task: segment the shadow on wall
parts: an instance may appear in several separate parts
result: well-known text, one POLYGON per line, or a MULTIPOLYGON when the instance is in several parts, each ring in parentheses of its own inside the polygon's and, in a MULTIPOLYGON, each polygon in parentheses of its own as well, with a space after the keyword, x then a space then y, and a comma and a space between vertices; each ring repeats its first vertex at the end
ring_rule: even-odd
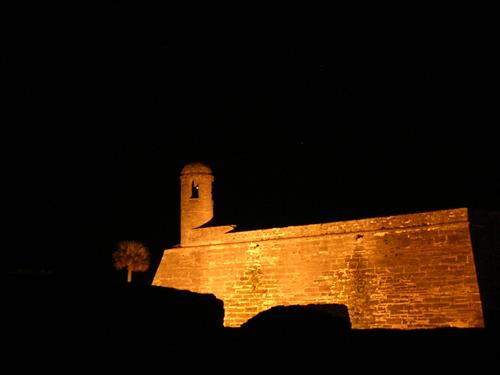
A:
POLYGON ((351 323, 346 305, 330 304, 312 304, 306 305, 275 306, 254 316, 241 326, 241 333, 248 343, 258 343, 268 345, 276 348, 315 345, 322 344, 330 341, 334 338, 347 338, 351 330, 351 323))

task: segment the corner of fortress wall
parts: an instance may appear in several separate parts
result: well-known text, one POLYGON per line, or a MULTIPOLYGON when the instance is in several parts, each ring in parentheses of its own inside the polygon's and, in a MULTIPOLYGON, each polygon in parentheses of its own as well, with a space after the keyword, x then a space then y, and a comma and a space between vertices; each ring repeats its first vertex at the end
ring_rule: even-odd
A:
POLYGON ((225 326, 239 326, 256 314, 277 305, 324 303, 345 304, 348 308, 353 328, 385 328, 414 329, 444 327, 484 327, 482 309, 469 231, 468 212, 466 208, 348 221, 237 232, 233 226, 200 228, 192 230, 189 245, 166 250, 152 284, 205 293, 211 293, 225 302, 225 326))

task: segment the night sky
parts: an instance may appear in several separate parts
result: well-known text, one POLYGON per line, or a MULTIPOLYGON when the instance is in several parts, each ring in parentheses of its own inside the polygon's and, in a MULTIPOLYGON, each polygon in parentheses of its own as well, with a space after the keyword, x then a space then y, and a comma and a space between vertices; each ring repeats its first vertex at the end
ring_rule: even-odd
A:
POLYGON ((179 243, 179 173, 185 162, 205 161, 215 173, 214 197, 216 221, 222 224, 237 224, 241 229, 315 223, 465 206, 490 211, 500 211, 499 142, 494 130, 499 124, 499 96, 498 22, 492 9, 383 8, 313 7, 195 8, 194 4, 156 7, 123 5, 88 7, 19 7, 10 11, 11 26, 3 51, 6 68, 7 115, 3 123, 7 194, 6 199, 8 268, 12 272, 29 270, 67 273, 82 277, 125 280, 125 274, 113 270, 111 255, 120 239, 142 240, 152 251, 152 271, 137 275, 136 282, 149 283, 164 249, 179 243))

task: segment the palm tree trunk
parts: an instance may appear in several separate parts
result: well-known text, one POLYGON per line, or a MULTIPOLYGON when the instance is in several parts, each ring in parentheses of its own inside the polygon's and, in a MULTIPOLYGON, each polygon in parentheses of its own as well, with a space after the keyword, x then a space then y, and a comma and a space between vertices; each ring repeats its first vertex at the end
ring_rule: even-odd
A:
POLYGON ((127 267, 127 282, 130 283, 131 283, 132 277, 132 271, 130 267, 127 267))

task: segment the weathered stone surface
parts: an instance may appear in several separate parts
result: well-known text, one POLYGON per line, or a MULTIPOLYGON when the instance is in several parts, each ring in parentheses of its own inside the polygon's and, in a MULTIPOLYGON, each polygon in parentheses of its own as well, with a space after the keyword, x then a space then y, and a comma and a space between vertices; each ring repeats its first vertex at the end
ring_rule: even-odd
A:
MULTIPOLYGON (((352 325, 354 329, 377 328, 415 329, 443 327, 483 327, 482 309, 471 242, 467 208, 455 209, 358 220, 238 232, 232 227, 183 228, 185 235, 182 246, 166 250, 152 284, 212 294, 224 301, 225 326, 239 326, 260 312, 279 305, 342 304, 347 306, 352 325)), ((211 195, 200 195, 194 203, 210 208, 211 195)), ((192 216, 188 200, 182 207, 192 216)), ((190 185, 183 184, 180 189, 191 189, 190 185)), ((203 215, 207 219, 211 214, 204 211, 203 215)), ((189 178, 203 179, 202 175, 189 178)), ((180 192, 184 198, 189 192, 180 192)))

